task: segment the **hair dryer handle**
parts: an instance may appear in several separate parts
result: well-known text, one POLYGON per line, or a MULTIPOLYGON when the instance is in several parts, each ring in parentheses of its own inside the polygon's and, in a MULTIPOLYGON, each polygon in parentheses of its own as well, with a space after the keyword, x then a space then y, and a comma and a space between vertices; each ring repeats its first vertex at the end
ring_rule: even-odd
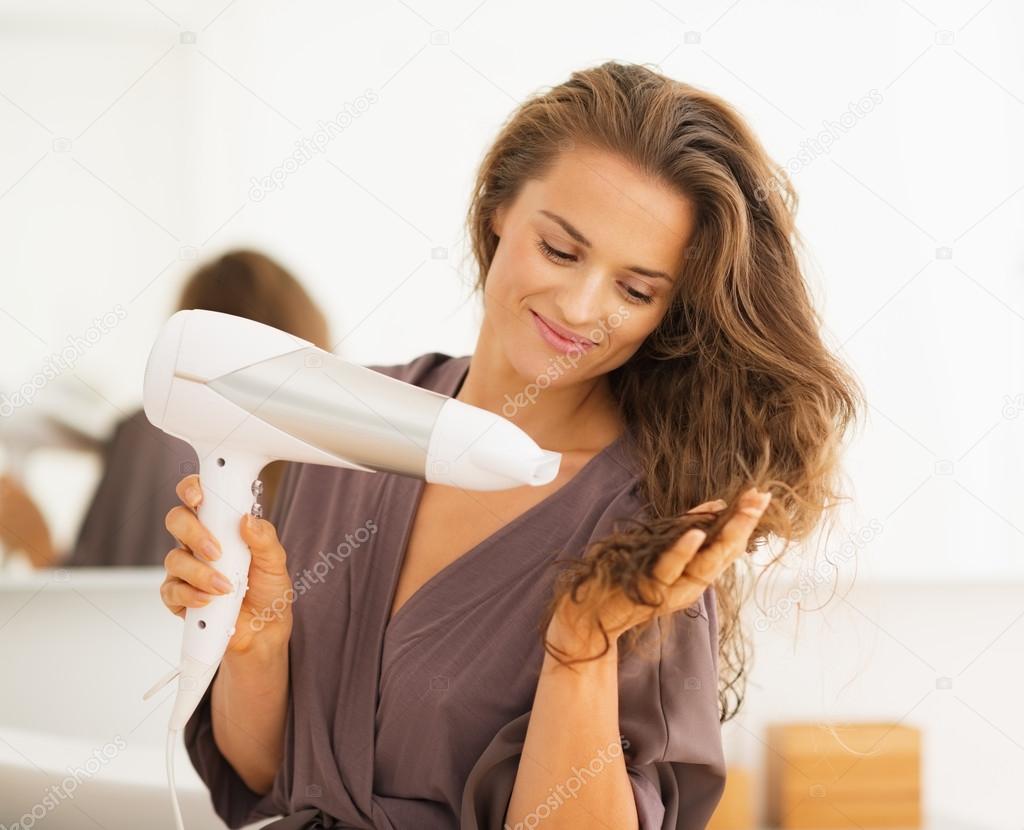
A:
POLYGON ((198 453, 201 459, 200 474, 203 498, 198 510, 198 519, 220 543, 221 555, 209 564, 231 582, 233 589, 230 593, 217 596, 203 607, 186 609, 178 691, 171 723, 172 728, 183 728, 205 693, 234 633, 241 605, 247 590, 251 553, 240 532, 241 516, 250 511, 254 498, 252 485, 269 458, 236 454, 198 453))

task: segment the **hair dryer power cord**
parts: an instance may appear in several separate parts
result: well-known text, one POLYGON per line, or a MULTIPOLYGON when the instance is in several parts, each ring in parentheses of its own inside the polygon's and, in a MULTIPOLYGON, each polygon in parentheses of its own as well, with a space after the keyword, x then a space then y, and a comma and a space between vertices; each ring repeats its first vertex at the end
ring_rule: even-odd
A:
POLYGON ((168 781, 170 795, 175 821, 176 830, 184 830, 182 817, 176 791, 174 775, 173 757, 176 738, 179 733, 175 730, 169 728, 166 752, 166 761, 168 781))

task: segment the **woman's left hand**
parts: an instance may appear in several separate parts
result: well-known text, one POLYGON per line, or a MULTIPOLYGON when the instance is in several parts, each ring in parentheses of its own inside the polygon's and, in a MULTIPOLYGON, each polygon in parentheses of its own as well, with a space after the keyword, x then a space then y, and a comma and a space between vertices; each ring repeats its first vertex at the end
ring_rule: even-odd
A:
MULTIPOLYGON (((669 548, 661 554, 654 568, 654 577, 665 587, 666 601, 660 614, 670 614, 692 605, 712 583, 746 551, 749 539, 771 499, 771 495, 752 488, 743 494, 736 512, 713 541, 706 548, 701 549, 707 533, 696 528, 687 531, 669 548)), ((578 606, 567 595, 561 601, 548 627, 547 640, 574 658, 598 655, 604 648, 604 638, 593 620, 583 620, 578 606)), ((612 646, 626 630, 650 619, 655 610, 650 606, 635 603, 628 597, 620 593, 602 605, 601 623, 612 646)), ((689 513, 725 508, 725 501, 702 503, 689 513)))

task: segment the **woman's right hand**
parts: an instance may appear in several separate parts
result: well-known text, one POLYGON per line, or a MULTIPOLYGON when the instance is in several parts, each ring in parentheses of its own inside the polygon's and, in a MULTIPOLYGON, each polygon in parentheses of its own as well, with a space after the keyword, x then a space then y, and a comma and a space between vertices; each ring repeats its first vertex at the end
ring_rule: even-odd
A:
MULTIPOLYGON (((248 586, 227 650, 239 653, 247 652, 256 642, 279 645, 289 640, 292 622, 291 603, 295 593, 287 570, 286 553, 278 539, 275 527, 269 521, 244 515, 240 519, 241 536, 251 551, 248 586)), ((183 504, 170 509, 165 519, 165 527, 179 542, 180 546, 169 551, 163 562, 167 575, 160 588, 161 600, 173 614, 184 617, 186 608, 203 607, 216 597, 230 592, 231 582, 210 564, 220 556, 219 543, 199 520, 196 511, 203 497, 198 475, 193 474, 182 479, 175 489, 183 504)))

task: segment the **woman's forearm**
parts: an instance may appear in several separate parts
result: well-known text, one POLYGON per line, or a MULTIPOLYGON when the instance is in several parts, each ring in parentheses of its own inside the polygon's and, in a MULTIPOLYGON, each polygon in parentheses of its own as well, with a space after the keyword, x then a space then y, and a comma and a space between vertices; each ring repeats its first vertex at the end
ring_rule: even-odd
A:
POLYGON ((618 712, 618 650, 614 641, 605 657, 573 664, 572 668, 562 666, 549 653, 545 655, 507 815, 506 828, 531 827, 540 822, 547 830, 586 827, 638 828, 638 814, 620 743, 618 712))
POLYGON ((228 651, 225 655, 213 684, 211 696, 213 735, 217 747, 249 788, 260 795, 269 792, 283 757, 283 744, 289 682, 288 641, 282 643, 257 640, 251 649, 243 653, 228 651))

